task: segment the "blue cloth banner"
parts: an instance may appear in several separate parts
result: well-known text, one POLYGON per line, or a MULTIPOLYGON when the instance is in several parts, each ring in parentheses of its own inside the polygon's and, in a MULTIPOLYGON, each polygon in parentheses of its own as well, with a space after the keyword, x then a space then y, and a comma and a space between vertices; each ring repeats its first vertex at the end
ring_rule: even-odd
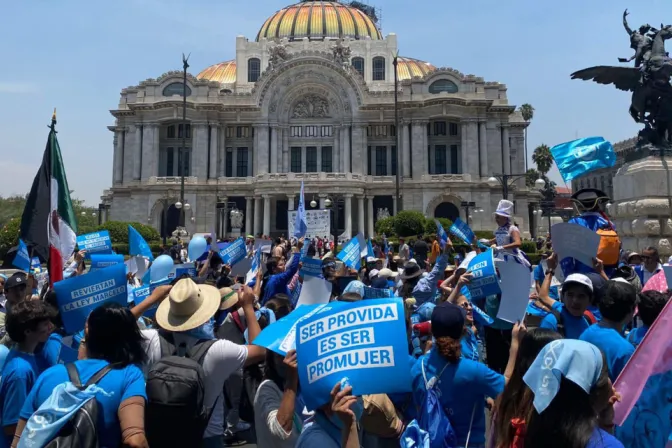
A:
POLYGON ((77 236, 76 241, 79 250, 85 250, 87 258, 89 258, 91 253, 110 253, 112 248, 112 243, 108 230, 77 236))
POLYGON ((374 299, 391 298, 395 297, 393 292, 389 289, 372 288, 368 286, 364 286, 364 295, 363 299, 374 299))
POLYGON ((460 291, 471 303, 473 312, 474 320, 478 323, 482 325, 488 326, 494 324, 494 319, 472 301, 471 296, 469 289, 464 285, 460 291))
POLYGON ((397 299, 375 299, 351 303, 345 302, 330 302, 317 313, 298 322, 296 329, 296 342, 300 382, 307 408, 313 410, 328 402, 333 386, 344 378, 348 379, 355 396, 382 393, 402 393, 411 391, 411 380, 408 359, 408 347, 403 300, 397 299))
POLYGON ((96 253, 91 255, 90 272, 102 269, 111 266, 124 263, 124 256, 116 254, 104 254, 96 253))
POLYGON ((307 231, 307 223, 305 206, 304 195, 304 183, 302 180, 301 184, 299 201, 294 228, 294 237, 300 238, 305 236, 307 231))
MULTIPOLYGON (((149 286, 145 286, 135 289, 134 294, 134 301, 136 306, 143 302, 146 298, 150 296, 151 292, 149 286)), ((159 304, 159 301, 149 309, 143 313, 143 315, 152 319, 155 317, 155 314, 159 304)))
POLYGON ((468 285, 469 291, 472 298, 476 299, 498 294, 501 292, 499 281, 496 273, 492 249, 474 256, 468 264, 467 271, 474 275, 468 285))
POLYGON ((233 266, 245 258, 247 254, 247 251, 244 238, 240 237, 219 252, 219 254, 224 264, 228 265, 233 266))
POLYGON ((142 256, 152 261, 155 259, 148 244, 145 240, 136 229, 129 225, 128 227, 129 239, 129 255, 133 256, 137 255, 142 256))
POLYGON ((563 179, 566 183, 589 172, 603 168, 609 168, 614 166, 616 162, 616 156, 612 144, 601 137, 588 137, 560 144, 555 146, 550 150, 560 173, 563 179))
POLYGON ((314 304, 312 305, 304 305, 296 309, 289 314, 263 329, 254 341, 254 344, 268 349, 283 356, 290 350, 295 348, 296 338, 295 333, 297 323, 301 320, 309 317, 318 312, 329 304, 314 304))
POLYGON ((31 268, 31 261, 27 246, 22 239, 18 239, 18 246, 15 257, 12 264, 16 267, 22 271, 29 272, 31 268))
POLYGON ((374 252, 372 244, 370 237, 367 241, 367 258, 369 257, 376 258, 375 252, 374 252))
MULTIPOLYGON (((449 230, 449 232, 459 238, 467 244, 469 245, 473 244, 475 237, 474 233, 467 224, 459 218, 456 218, 453 224, 449 230)), ((438 220, 437 223, 438 226, 438 220)))
POLYGON ((84 328, 86 320, 91 311, 101 305, 108 302, 114 302, 127 306, 127 291, 126 266, 122 263, 80 276, 77 276, 55 283, 54 288, 60 313, 66 332, 71 335, 84 328))
POLYGON ((361 251, 358 237, 356 235, 345 245, 337 256, 338 259, 342 261, 347 266, 358 271, 359 271, 361 263, 361 251))
POLYGON ((300 273, 301 276, 305 276, 322 277, 322 261, 318 259, 313 259, 307 258, 302 261, 302 267, 300 273))

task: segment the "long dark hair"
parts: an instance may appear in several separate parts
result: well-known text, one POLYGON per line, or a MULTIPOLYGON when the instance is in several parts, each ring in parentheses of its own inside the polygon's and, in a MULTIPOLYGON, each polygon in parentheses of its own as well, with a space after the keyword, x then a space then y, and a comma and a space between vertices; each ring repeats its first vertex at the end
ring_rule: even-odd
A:
POLYGON ((533 407, 527 426, 524 448, 535 448, 543 446, 545 448, 585 448, 598 425, 598 412, 593 408, 597 397, 605 394, 605 389, 610 387, 607 363, 603 359, 603 368, 599 379, 588 395, 580 386, 562 376, 559 392, 553 399, 548 407, 540 415, 533 407))
POLYGON ((497 448, 510 447, 515 435, 515 430, 511 424, 512 419, 518 418, 527 420, 532 409, 533 394, 523 381, 523 377, 543 347, 552 341, 561 339, 561 335, 553 330, 536 328, 529 331, 522 339, 518 352, 514 369, 510 379, 503 392, 497 399, 496 406, 495 430, 498 435, 497 442, 497 448))
POLYGON ((283 378, 278 371, 276 367, 276 358, 281 356, 270 350, 266 350, 266 354, 264 368, 264 373, 263 378, 273 381, 281 391, 284 391, 285 383, 283 378))
POLYGON ((87 323, 86 347, 88 358, 103 359, 120 367, 124 367, 130 364, 142 364, 146 359, 146 354, 142 346, 143 338, 136 321, 129 309, 116 303, 107 303, 95 309, 90 313, 87 323))

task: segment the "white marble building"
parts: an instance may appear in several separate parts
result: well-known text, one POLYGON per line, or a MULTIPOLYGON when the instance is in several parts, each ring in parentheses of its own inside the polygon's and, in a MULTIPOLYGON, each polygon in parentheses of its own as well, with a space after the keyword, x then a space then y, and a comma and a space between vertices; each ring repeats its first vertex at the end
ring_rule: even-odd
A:
MULTIPOLYGON (((394 56, 397 52, 397 37, 393 32, 384 37, 371 19, 359 10, 337 2, 304 1, 280 10, 264 21, 255 40, 236 37, 236 59, 209 66, 196 76, 188 75, 185 163, 186 228, 191 232, 206 232, 215 226, 220 234, 231 231, 229 218, 223 219, 225 202, 244 213, 244 233, 277 235, 287 232, 287 210, 294 209, 302 179, 305 183, 306 201, 324 209, 327 197, 338 207, 339 232, 372 234, 376 220, 385 209, 394 214, 395 175, 400 167, 402 208, 420 211, 430 217, 465 218, 460 202, 472 201, 485 212, 470 213, 473 229, 494 229, 493 213, 502 191, 485 182, 494 173, 524 173, 524 120, 508 102, 506 85, 406 57, 398 57, 400 164, 397 160, 394 97, 394 56)), ((173 71, 122 90, 118 107, 114 111, 114 162, 112 187, 102 197, 107 219, 148 222, 163 232, 163 211, 168 232, 175 228, 179 214, 173 205, 180 197, 182 131, 182 71, 173 71)), ((512 196, 516 204, 516 220, 526 233, 528 203, 533 196, 519 180, 512 196)))

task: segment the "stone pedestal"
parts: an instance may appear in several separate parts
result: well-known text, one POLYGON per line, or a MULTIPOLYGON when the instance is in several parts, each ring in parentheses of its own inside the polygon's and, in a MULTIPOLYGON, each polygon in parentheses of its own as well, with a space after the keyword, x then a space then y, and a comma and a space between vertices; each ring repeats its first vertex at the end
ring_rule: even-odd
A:
POLYGON ((240 237, 242 235, 241 228, 232 228, 228 235, 229 237, 236 238, 240 237))
POLYGON ((615 223, 622 242, 623 250, 640 251, 648 246, 653 246, 658 248, 662 259, 672 254, 672 156, 666 156, 662 157, 653 155, 627 163, 620 168, 613 180, 614 188, 614 197, 609 212, 615 223))

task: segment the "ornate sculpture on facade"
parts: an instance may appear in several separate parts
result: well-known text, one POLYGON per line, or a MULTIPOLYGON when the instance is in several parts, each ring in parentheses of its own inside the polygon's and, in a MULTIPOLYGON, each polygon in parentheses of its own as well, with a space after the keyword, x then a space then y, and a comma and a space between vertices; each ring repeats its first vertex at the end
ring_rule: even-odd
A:
POLYGON ((295 105, 292 111, 292 118, 324 118, 329 117, 329 104, 327 100, 320 96, 311 94, 305 96, 299 101, 295 105))
POLYGON ((244 214, 242 211, 235 209, 237 210, 231 210, 230 213, 230 220, 232 229, 241 229, 243 226, 243 222, 244 214))
POLYGON ((672 38, 672 25, 662 26, 659 30, 647 24, 642 26, 636 31, 631 30, 627 22, 627 9, 623 15, 623 24, 630 38, 631 47, 636 53, 630 58, 619 58, 619 62, 626 63, 634 60, 634 67, 596 66, 576 72, 571 75, 572 79, 592 80, 601 84, 612 84, 620 90, 633 92, 629 113, 636 122, 644 124, 644 129, 640 131, 638 146, 650 146, 660 148, 672 148, 672 87, 670 80, 672 73, 672 61, 665 49, 665 40, 672 38))
POLYGON ((269 48, 269 69, 272 70, 274 69, 283 62, 289 59, 290 56, 287 50, 287 46, 279 40, 276 40, 274 45, 269 48))
POLYGON ((389 211, 387 207, 383 208, 378 208, 377 213, 377 221, 390 217, 390 215, 389 211))
POLYGON ((345 66, 349 65, 350 58, 351 54, 351 49, 347 46, 343 46, 343 39, 337 39, 336 44, 331 47, 333 57, 335 62, 340 65, 345 66))

